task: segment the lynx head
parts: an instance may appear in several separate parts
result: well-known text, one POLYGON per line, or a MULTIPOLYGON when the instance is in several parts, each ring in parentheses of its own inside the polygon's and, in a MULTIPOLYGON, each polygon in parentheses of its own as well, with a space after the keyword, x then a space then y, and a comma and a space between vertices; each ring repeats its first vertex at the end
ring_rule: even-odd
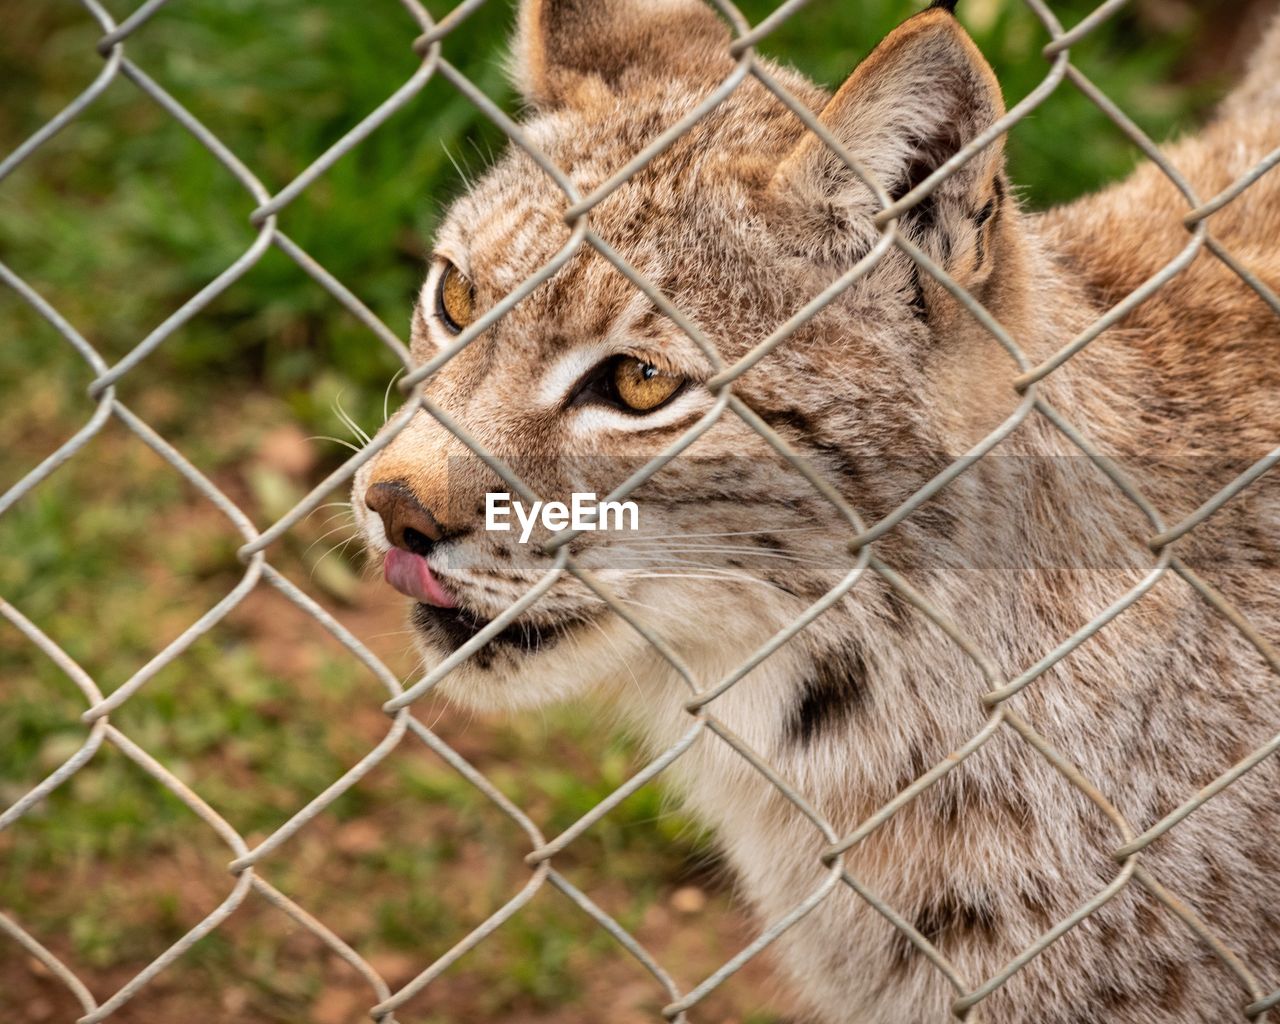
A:
MULTIPOLYGON (((865 257, 881 236, 872 219, 883 204, 859 176, 753 75, 747 73, 728 96, 589 210, 584 236, 565 221, 573 200, 516 145, 448 212, 413 320, 413 355, 424 363, 553 259, 559 267, 430 377, 424 393, 486 451, 511 463, 538 497, 565 502, 573 491, 602 494, 720 408, 719 418, 676 459, 637 489, 638 532, 582 534, 568 546, 573 559, 701 671, 721 673, 837 582, 850 569, 847 522, 705 383, 717 372, 699 346, 618 269, 624 263, 670 300, 731 365, 865 257)), ((857 459, 932 455, 956 447, 955 425, 935 422, 922 401, 993 345, 941 286, 892 246, 880 261, 733 382, 733 393, 872 519, 913 486, 904 474, 877 474, 877 494, 861 488, 857 459)), ((524 0, 514 47, 512 73, 528 107, 522 131, 585 198, 736 73, 729 27, 701 0, 524 0)), ((485 531, 485 494, 511 488, 434 416, 422 410, 356 477, 353 503, 373 554, 388 555, 388 579, 418 601, 413 619, 428 661, 444 657, 529 590, 553 566, 540 529, 522 546, 514 533, 485 531)), ((792 70, 756 56, 757 65, 807 107, 894 200, 924 179, 999 116, 1003 106, 993 73, 947 9, 913 16, 886 39, 832 96, 792 70)), ((447 678, 447 692, 475 702, 511 705, 545 700, 597 680, 631 682, 657 663, 650 646, 568 571, 514 623, 447 678)), ((999 316, 1016 315, 1017 212, 1005 188, 998 141, 968 161, 899 221, 899 231, 999 316)), ((839 623, 809 630, 780 657, 805 657, 840 633, 839 623)), ((977 369, 961 385, 979 409, 992 375, 977 369)))

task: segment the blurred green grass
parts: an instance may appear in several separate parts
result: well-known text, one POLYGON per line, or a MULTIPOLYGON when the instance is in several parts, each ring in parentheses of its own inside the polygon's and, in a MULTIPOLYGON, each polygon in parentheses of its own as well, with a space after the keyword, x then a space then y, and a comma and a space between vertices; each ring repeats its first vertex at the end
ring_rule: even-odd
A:
MULTIPOLYGON (((245 217, 254 203, 232 176, 164 112, 129 83, 119 80, 75 125, 50 142, 0 188, 0 252, 105 352, 117 357, 247 248, 254 237, 245 217)), ((344 0, 190 0, 165 10, 128 42, 128 54, 216 134, 273 191, 282 187, 413 73, 413 22, 392 4, 357 20, 344 0)), ((312 186, 279 218, 282 229, 402 334, 433 226, 462 183, 456 167, 479 169, 502 138, 448 83, 438 79, 312 186)), ((328 421, 337 380, 360 386, 352 401, 358 418, 373 419, 393 364, 372 337, 285 257, 274 249, 125 383, 125 393, 179 376, 189 387, 231 379, 259 383, 287 401, 293 414, 314 425, 328 421)), ((0 140, 7 151, 46 120, 97 74, 96 26, 70 1, 15 8, 0 48, 10 101, 0 118, 0 140)), ((1134 149, 1087 100, 1067 84, 1011 134, 1011 173, 1036 206, 1062 201, 1121 175, 1134 161, 1134 149)), ((1195 115, 1204 93, 1165 85, 1188 39, 1151 36, 1123 12, 1073 52, 1073 60, 1157 139, 1195 115)), ((866 0, 857 4, 814 3, 767 40, 765 49, 835 86, 880 37, 914 8, 900 0, 866 0)), ((1018 0, 968 0, 963 15, 1000 75, 1010 105, 1040 82, 1049 66, 1037 53, 1047 37, 1018 0)), ((509 111, 515 106, 501 70, 511 16, 508 4, 491 0, 448 38, 444 53, 509 111)), ((0 355, 2 379, 16 381, 55 344, 10 295, 2 312, 19 329, 0 355)), ((1054 5, 1068 25, 1094 6, 1085 0, 1054 5)), ((746 0, 743 13, 756 20, 772 9, 771 0, 746 0)))
MULTIPOLYGON (((0 256, 114 361, 250 246, 252 199, 194 139, 129 83, 118 80, 91 109, 0 185, 0 256)), ((236 532, 155 455, 115 423, 0 523, 0 592, 55 638, 107 689, 118 685, 240 579, 236 532)), ((378 341, 275 249, 120 383, 120 396, 263 524, 343 458, 339 445, 317 447, 301 469, 280 469, 260 454, 282 422, 345 436, 332 407, 339 397, 366 429, 381 423, 384 389, 396 366, 378 341)), ((116 720, 248 836, 264 836, 355 762, 385 731, 377 685, 315 629, 260 593, 153 679, 116 720)), ((274 192, 414 73, 413 23, 394 2, 359 7, 337 0, 187 0, 164 9, 128 43, 128 54, 214 132, 274 192)), ((397 754, 300 834, 267 875, 360 948, 423 966, 523 883, 522 838, 444 764, 420 752, 397 754)), ((0 902, 75 962, 118 984, 226 895, 225 855, 185 808, 121 755, 107 750, 0 841, 0 902)), ((436 81, 282 212, 280 227, 403 336, 436 221, 468 173, 484 167, 502 136, 444 82, 436 81)), ((625 780, 639 755, 579 709, 495 724, 438 708, 440 729, 553 835, 625 780)), ((541 898, 467 959, 432 1020, 501 1019, 524 1012, 567 1013, 596 993, 582 978, 613 978, 618 951, 566 901, 541 898)), ((673 888, 703 877, 704 839, 647 786, 572 846, 565 870, 667 950, 681 948, 670 921, 650 919, 673 888)), ((7 289, 0 292, 0 490, 15 481, 89 417, 88 371, 62 339, 7 289)), ((331 996, 323 958, 269 913, 243 913, 200 946, 158 985, 173 999, 194 992, 243 991, 240 1011, 218 1003, 218 1019, 293 1020, 331 996)), ((95 25, 74 2, 10 6, 0 38, 0 152, 7 153, 85 87, 99 70, 95 25)), ((84 737, 79 693, 12 629, 0 623, 0 803, 9 803, 73 752, 84 737)), ((1136 160, 1134 149, 1090 103, 1066 85, 1010 135, 1011 174, 1034 207, 1063 201, 1123 175, 1136 160)), ((1195 121, 1214 89, 1171 84, 1192 35, 1156 37, 1125 12, 1072 52, 1079 67, 1156 139, 1195 121)), ((914 8, 896 0, 860 0, 859 4, 813 3, 768 39, 765 49, 835 86, 883 34, 914 8)), ((1044 77, 1043 33, 1020 1, 968 0, 962 14, 1002 80, 1010 106, 1044 77)), ((367 639, 400 614, 348 571, 316 567, 324 524, 309 520, 272 559, 367 639)), ((492 0, 445 42, 445 55, 509 111, 517 107, 501 71, 512 11, 492 0)), ((717 896, 696 938, 711 967, 732 953, 738 923, 717 896)), ((746 982, 724 1010, 760 1024, 776 1019, 746 982)), ((413 666, 397 636, 374 645, 406 674, 413 666)), ((1067 25, 1094 7, 1091 0, 1052 4, 1067 25)), ((775 4, 746 0, 741 9, 756 21, 775 4)))

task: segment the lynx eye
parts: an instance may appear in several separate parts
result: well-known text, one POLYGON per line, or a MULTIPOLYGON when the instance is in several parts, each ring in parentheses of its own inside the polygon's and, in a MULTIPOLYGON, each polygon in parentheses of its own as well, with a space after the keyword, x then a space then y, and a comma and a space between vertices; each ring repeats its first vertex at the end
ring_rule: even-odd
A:
POLYGON ((602 362, 581 379, 568 398, 567 407, 590 403, 606 404, 624 412, 634 412, 640 415, 658 410, 678 395, 689 381, 633 356, 615 356, 602 362))
POLYGON ((612 377, 615 391, 620 402, 633 412, 649 412, 664 404, 681 387, 682 379, 662 372, 655 366, 632 357, 623 357, 615 360, 612 377))
POLYGON ((640 414, 652 412, 663 406, 682 390, 687 381, 639 358, 619 354, 599 364, 583 378, 570 396, 567 406, 574 406, 590 403, 610 405, 625 412, 640 414))
POLYGON ((437 315, 451 334, 458 334, 475 320, 475 297, 473 285, 458 269, 453 263, 446 261, 438 283, 437 294, 437 315))

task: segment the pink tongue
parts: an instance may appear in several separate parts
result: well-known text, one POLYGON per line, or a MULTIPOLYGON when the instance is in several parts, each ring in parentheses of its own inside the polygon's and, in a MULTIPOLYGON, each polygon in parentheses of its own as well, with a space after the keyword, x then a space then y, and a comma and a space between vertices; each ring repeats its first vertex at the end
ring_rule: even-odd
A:
POLYGON ((455 599, 448 594, 432 573, 426 560, 420 556, 399 548, 391 548, 386 554, 384 562, 384 575, 386 582, 403 594, 426 604, 443 608, 452 608, 457 606, 455 599))

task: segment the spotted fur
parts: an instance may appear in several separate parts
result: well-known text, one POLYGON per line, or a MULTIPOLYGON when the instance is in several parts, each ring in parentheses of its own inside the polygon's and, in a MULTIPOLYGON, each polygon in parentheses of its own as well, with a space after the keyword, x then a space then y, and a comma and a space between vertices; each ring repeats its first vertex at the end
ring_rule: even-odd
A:
MULTIPOLYGON (((728 99, 591 211, 591 227, 716 343, 727 362, 738 358, 866 254, 877 239, 875 194, 751 76, 728 99)), ((734 384, 734 391, 873 523, 1016 410, 1015 363, 947 290, 896 249, 734 384)), ((611 488, 711 410, 710 368, 698 348, 602 256, 585 247, 430 380, 428 395, 545 496, 611 488), (670 405, 645 418, 565 401, 574 379, 615 353, 635 354, 691 381, 670 405)), ((604 543, 587 536, 571 545, 574 556, 680 654, 702 687, 715 684, 852 570, 848 524, 746 425, 730 413, 639 491, 641 532, 604 543)), ((876 543, 876 554, 926 596, 1011 679, 1108 606, 1151 569, 1150 522, 1045 419, 1033 413, 990 455, 876 543)), ((984 726, 986 682, 963 651, 877 576, 869 573, 838 603, 709 706, 844 835, 984 726)), ((1117 828, 1017 735, 1007 729, 846 855, 846 867, 940 949, 977 986, 1116 876, 1117 828)), ((1043 382, 1039 395, 1127 470, 1166 523, 1176 522, 1280 438, 1280 320, 1220 262, 1204 251, 1184 272, 1043 382)), ((1180 579, 1167 574, 1139 602, 1025 689, 1013 703, 1141 831, 1270 737, 1280 723, 1280 686, 1251 646, 1180 579)), ((901 230, 995 316, 1034 364, 1052 354, 1187 245, 1186 202, 1155 166, 1065 208, 1031 215, 1006 183, 1000 140, 963 165, 901 221, 901 230)), ((732 72, 728 28, 696 0, 524 0, 512 69, 529 107, 524 131, 586 196, 732 72)), ((1241 1019, 1241 988, 1171 913, 1134 884, 1016 973, 978 1011, 987 1024, 1188 1024, 1241 1019)), ((903 23, 832 96, 787 67, 765 64, 893 195, 902 195, 1004 112, 994 74, 943 3, 903 23)), ((684 683, 650 646, 576 579, 565 576, 501 639, 447 677, 446 692, 473 705, 518 709, 594 691, 659 750, 689 728, 684 683)), ((1142 854, 1144 867, 1189 903, 1267 984, 1280 982, 1280 772, 1272 758, 1206 804, 1142 854)), ((497 615, 546 573, 549 557, 478 528, 484 491, 507 488, 451 433, 422 413, 356 476, 356 508, 375 555, 388 540, 361 497, 375 481, 409 487, 445 530, 430 563, 476 622, 497 615)), ((842 886, 783 938, 780 952, 801 1000, 825 1024, 946 1022, 955 990, 882 916, 842 886)), ((824 838, 771 786, 715 736, 705 735, 663 776, 716 832, 762 921, 778 919, 822 884, 824 838)), ((450 211, 435 244, 475 285, 478 309, 490 308, 569 242, 565 196, 514 147, 450 211)), ((1280 636, 1280 492, 1266 476, 1176 545, 1178 553, 1274 641, 1280 636)), ((1280 25, 1265 38, 1247 78, 1205 129, 1163 151, 1205 200, 1280 144, 1280 25)), ((1280 172, 1272 172, 1209 220, 1214 238, 1272 289, 1280 289, 1280 172)), ((424 289, 413 354, 424 361, 450 341, 431 314, 436 269, 424 289)), ((424 625, 422 654, 435 663, 459 640, 424 625)))

